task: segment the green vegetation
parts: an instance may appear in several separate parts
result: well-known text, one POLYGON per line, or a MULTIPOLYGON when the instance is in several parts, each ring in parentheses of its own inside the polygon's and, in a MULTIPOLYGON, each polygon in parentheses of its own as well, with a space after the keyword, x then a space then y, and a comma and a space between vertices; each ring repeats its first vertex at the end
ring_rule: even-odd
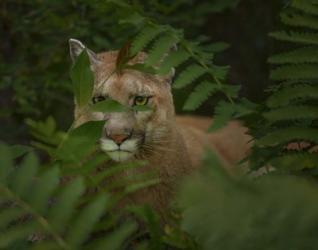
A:
POLYGON ((1 31, 7 38, 1 45, 1 93, 4 104, 0 111, 3 122, 3 141, 0 145, 0 249, 212 249, 315 249, 318 243, 315 233, 318 227, 317 176, 318 158, 315 148, 317 144, 317 106, 318 2, 311 0, 290 0, 281 11, 280 31, 269 33, 283 49, 269 57, 271 85, 266 91, 267 100, 254 102, 240 95, 238 85, 228 84, 229 67, 217 64, 217 57, 229 46, 222 42, 212 42, 201 34, 200 29, 210 14, 236 8, 240 3, 236 0, 195 1, 179 0, 173 2, 153 0, 147 2, 118 0, 92 1, 79 0, 66 2, 5 0, 0 6, 1 31), (213 98, 215 122, 209 130, 216 131, 232 119, 241 120, 248 127, 254 143, 249 157, 250 171, 248 175, 238 178, 228 176, 212 152, 207 152, 198 176, 185 179, 179 189, 170 220, 163 225, 155 211, 147 206, 131 206, 122 211, 115 209, 121 199, 130 193, 158 184, 156 173, 144 173, 137 176, 120 175, 123 171, 144 166, 144 162, 110 165, 100 170, 101 164, 107 162, 108 156, 101 152, 96 143, 100 136, 104 122, 88 122, 76 128, 69 117, 73 106, 73 93, 77 104, 105 112, 120 112, 128 109, 111 99, 87 106, 92 96, 94 78, 90 68, 88 56, 85 49, 71 69, 70 78, 65 66, 71 62, 66 59, 67 39, 72 36, 80 38, 96 49, 113 48, 123 52, 117 63, 117 71, 129 66, 126 60, 145 50, 149 55, 144 64, 135 65, 134 70, 167 76, 175 68, 176 74, 172 87, 185 112, 197 110, 213 98), (264 173, 256 178, 250 177, 261 169, 264 173), (13 102, 7 99, 6 94, 14 98, 13 102), (30 143, 25 143, 26 138, 32 138, 30 143))

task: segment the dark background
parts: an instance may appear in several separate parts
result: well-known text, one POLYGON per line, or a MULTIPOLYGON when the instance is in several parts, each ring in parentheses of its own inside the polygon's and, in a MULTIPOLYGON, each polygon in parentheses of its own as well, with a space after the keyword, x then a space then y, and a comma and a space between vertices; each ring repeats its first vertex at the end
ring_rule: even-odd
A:
MULTIPOLYGON (((68 39, 71 37, 80 39, 96 52, 103 50, 115 49, 119 48, 134 34, 135 30, 126 28, 118 24, 118 16, 124 15, 105 2, 101 1, 86 1, 82 0, 62 1, 36 0, 31 1, 15 0, 1 0, 0 5, 0 121, 1 126, 0 139, 10 143, 28 143, 29 139, 27 127, 24 122, 26 118, 41 120, 53 115, 59 129, 66 129, 72 121, 73 98, 71 85, 68 74, 71 63, 68 50, 68 39)), ((231 70, 228 79, 229 83, 242 85, 241 95, 253 101, 260 102, 266 97, 264 90, 270 83, 268 78, 269 68, 266 60, 274 50, 273 40, 269 38, 268 32, 279 29, 279 13, 288 1, 281 0, 262 1, 248 0, 229 0, 199 1, 181 0, 172 2, 163 1, 132 1, 138 5, 157 20, 185 30, 186 38, 195 39, 205 36, 211 42, 223 41, 230 45, 229 49, 216 56, 216 63, 222 65, 231 65, 231 70)), ((198 114, 212 115, 215 102, 212 99, 198 110, 198 114)), ((175 102, 179 113, 187 91, 175 92, 175 102)))

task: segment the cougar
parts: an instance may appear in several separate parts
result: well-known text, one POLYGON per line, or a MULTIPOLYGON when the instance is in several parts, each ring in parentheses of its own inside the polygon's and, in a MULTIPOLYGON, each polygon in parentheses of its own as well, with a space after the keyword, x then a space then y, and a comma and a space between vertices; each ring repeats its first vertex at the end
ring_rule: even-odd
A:
MULTIPOLYGON (((161 182, 154 186, 143 189, 129 196, 129 202, 135 204, 149 204, 160 213, 164 212, 174 194, 176 185, 183 177, 196 171, 199 167, 206 148, 212 150, 227 169, 232 172, 232 166, 247 154, 249 147, 248 142, 251 138, 246 134, 247 129, 235 121, 231 122, 224 128, 214 133, 207 133, 206 131, 213 121, 209 118, 193 116, 176 116, 171 88, 173 73, 163 77, 125 68, 120 74, 114 74, 118 51, 109 51, 96 54, 81 42, 75 39, 69 40, 71 58, 73 62, 85 48, 90 58, 91 68, 95 77, 94 89, 91 103, 96 103, 110 98, 126 106, 146 106, 152 108, 146 111, 135 111, 131 109, 126 112, 103 113, 99 112, 84 112, 75 102, 75 118, 76 126, 92 120, 101 120, 105 122, 100 141, 100 147, 114 162, 128 162, 138 159, 147 161, 146 167, 125 172, 129 176, 142 171, 155 170, 161 182)), ((144 53, 140 53, 128 63, 133 64, 143 62, 147 55, 144 53)))

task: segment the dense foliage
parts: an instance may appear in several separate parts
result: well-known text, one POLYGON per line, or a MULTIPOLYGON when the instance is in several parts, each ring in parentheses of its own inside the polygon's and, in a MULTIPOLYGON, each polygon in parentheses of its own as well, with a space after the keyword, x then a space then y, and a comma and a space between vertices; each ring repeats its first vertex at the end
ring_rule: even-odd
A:
MULTIPOLYGON (((271 56, 268 61, 274 65, 270 75, 274 83, 267 91, 268 99, 264 102, 253 103, 245 98, 239 97, 237 85, 228 85, 227 78, 229 67, 216 65, 214 56, 228 47, 224 42, 211 43, 196 30, 204 21, 208 14, 237 6, 238 0, 196 2, 185 0, 178 0, 171 4, 165 1, 152 0, 146 3, 139 1, 73 1, 66 3, 43 1, 41 7, 35 8, 36 2, 4 1, 2 7, 3 32, 8 36, 8 42, 2 44, 1 49, 6 52, 1 55, 4 62, 0 66, 2 72, 1 89, 15 94, 14 109, 0 111, 3 117, 16 117, 18 121, 26 124, 33 141, 27 146, 0 144, 0 248, 7 249, 248 249, 315 249, 318 243, 315 234, 318 221, 316 194, 318 190, 316 180, 318 156, 315 152, 317 140, 317 53, 318 2, 311 0, 291 0, 281 14, 282 31, 270 33, 272 37, 283 42, 284 52, 271 56), (72 35, 82 38, 98 49, 107 47, 118 48, 123 52, 117 66, 117 71, 127 66, 150 74, 168 75, 174 68, 176 74, 173 84, 175 90, 186 88, 189 92, 183 104, 184 111, 194 111, 212 96, 219 101, 214 111, 216 119, 210 129, 214 131, 225 125, 230 119, 239 119, 245 123, 254 139, 254 145, 249 159, 251 173, 264 168, 263 175, 255 179, 246 176, 236 179, 227 175, 212 153, 208 152, 201 171, 197 176, 186 179, 180 189, 170 221, 163 225, 154 211, 149 207, 132 206, 119 213, 115 208, 117 203, 129 193, 158 184, 156 173, 144 173, 139 176, 120 176, 121 171, 144 166, 144 162, 110 165, 101 169, 101 163, 107 162, 108 157, 99 151, 96 142, 100 136, 102 122, 88 122, 74 129, 73 123, 66 132, 61 130, 62 124, 56 124, 56 118, 62 107, 55 100, 64 100, 71 109, 72 105, 68 96, 72 91, 78 104, 84 107, 90 100, 94 81, 86 51, 81 54, 72 68, 69 81, 67 76, 65 55, 66 39, 61 42, 60 37, 67 38, 72 35), (17 39, 19 25, 8 25, 18 19, 8 19, 8 12, 17 6, 15 17, 24 16, 23 21, 31 24, 37 21, 39 25, 31 25, 29 30, 22 30, 23 42, 17 39), (134 57, 139 51, 145 51, 149 54, 145 63, 132 66, 127 64, 127 58, 134 57), (26 50, 34 41, 41 45, 38 49, 26 50), (39 151, 43 161, 39 162, 35 150, 39 151), (114 182, 110 181, 116 175, 121 177, 114 182), (18 62, 10 63, 13 58, 18 58, 18 62), (37 76, 29 82, 30 75, 37 76), (137 227, 141 220, 143 227, 137 227), (116 194, 110 194, 116 189, 116 194)), ((93 109, 105 112, 122 112, 127 108, 113 101, 88 106, 93 109)))

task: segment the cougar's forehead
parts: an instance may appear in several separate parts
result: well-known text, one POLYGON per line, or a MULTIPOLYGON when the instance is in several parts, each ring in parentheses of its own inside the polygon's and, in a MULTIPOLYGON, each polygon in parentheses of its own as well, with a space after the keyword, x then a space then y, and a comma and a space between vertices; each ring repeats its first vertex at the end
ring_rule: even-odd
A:
POLYGON ((95 92, 101 94, 108 95, 113 98, 119 101, 122 99, 126 99, 132 96, 137 95, 142 95, 151 96, 158 92, 157 86, 151 81, 137 75, 133 72, 127 72, 120 75, 115 74, 109 75, 105 72, 102 77, 98 78, 95 87, 95 92))
MULTIPOLYGON (((160 79, 160 78, 153 75, 149 75, 135 70, 123 70, 122 74, 118 75, 119 74, 114 73, 116 68, 116 61, 118 53, 117 51, 112 51, 98 54, 98 58, 102 63, 98 65, 95 69, 95 93, 105 94, 109 95, 113 98, 120 97, 139 94, 140 95, 154 95, 155 92, 157 96, 164 95, 167 93, 164 93, 167 89, 160 79)), ((146 53, 141 53, 130 61, 130 64, 142 63, 146 57, 146 53)))

